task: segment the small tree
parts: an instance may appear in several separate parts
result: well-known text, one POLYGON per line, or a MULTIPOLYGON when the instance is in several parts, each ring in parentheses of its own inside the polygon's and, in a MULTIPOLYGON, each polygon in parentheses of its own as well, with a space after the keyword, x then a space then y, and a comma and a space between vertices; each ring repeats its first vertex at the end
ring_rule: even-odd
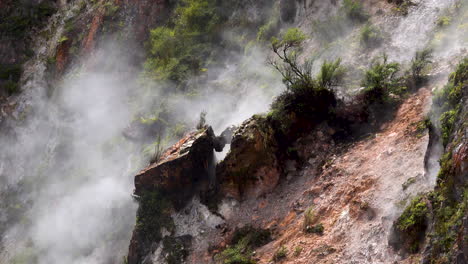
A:
POLYGON ((313 80, 311 76, 312 62, 308 60, 303 66, 299 65, 297 58, 301 45, 306 38, 306 36, 302 31, 297 28, 289 28, 280 40, 279 38, 273 37, 271 43, 273 52, 277 55, 280 60, 280 63, 276 60, 270 60, 270 64, 282 74, 283 80, 288 89, 292 89, 299 82, 304 85, 313 86, 313 80))
POLYGON ((400 69, 400 65, 397 63, 389 63, 387 55, 383 54, 382 60, 378 60, 373 63, 370 69, 366 71, 364 79, 362 85, 365 89, 366 99, 369 103, 373 101, 379 102, 383 102, 389 92, 393 90, 400 85, 400 79, 396 76, 400 69))
POLYGON ((411 75, 414 85, 419 85, 423 80, 425 75, 424 72, 428 65, 432 63, 431 59, 432 59, 433 55, 432 54, 432 49, 425 49, 421 51, 417 51, 414 58, 412 59, 411 64, 411 75))

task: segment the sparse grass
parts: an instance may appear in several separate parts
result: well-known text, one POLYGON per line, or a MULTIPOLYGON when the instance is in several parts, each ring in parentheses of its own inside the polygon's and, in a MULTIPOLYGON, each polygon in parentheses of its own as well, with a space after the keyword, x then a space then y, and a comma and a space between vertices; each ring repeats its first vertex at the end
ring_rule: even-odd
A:
POLYGON ((277 250, 273 256, 272 260, 276 262, 280 261, 287 258, 288 250, 284 245, 277 250))
POLYGON ((296 246, 294 249, 294 251, 293 256, 297 257, 300 256, 301 252, 302 254, 303 249, 304 248, 300 246, 296 246))
POLYGON ((317 217, 316 215, 313 207, 309 207, 304 213, 304 217, 303 228, 304 232, 307 232, 308 229, 312 227, 315 222, 317 221, 317 217))

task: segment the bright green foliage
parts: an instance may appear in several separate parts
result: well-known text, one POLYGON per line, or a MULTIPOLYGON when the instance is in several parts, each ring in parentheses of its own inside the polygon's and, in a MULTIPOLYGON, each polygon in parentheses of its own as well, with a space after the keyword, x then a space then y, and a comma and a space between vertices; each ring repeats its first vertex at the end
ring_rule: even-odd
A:
POLYGON ((215 4, 213 0, 183 0, 175 10, 176 15, 172 27, 163 26, 152 30, 150 36, 150 40, 149 57, 145 63, 146 75, 157 80, 167 80, 175 82, 177 84, 182 84, 189 76, 200 74, 203 67, 205 66, 206 58, 210 56, 216 31, 216 25, 219 20, 216 14, 215 4))
POLYGON ((420 226, 424 225, 427 216, 428 210, 427 204, 423 198, 425 197, 415 197, 412 201, 408 207, 405 210, 402 215, 398 218, 397 223, 397 228, 401 231, 410 231, 416 228, 419 229, 420 226))
POLYGON ((416 86, 417 85, 421 83, 421 82, 424 78, 425 74, 425 70, 427 69, 428 65, 432 63, 431 58, 432 60, 432 50, 430 49, 424 49, 424 50, 416 52, 415 57, 412 59, 411 64, 411 75, 413 80, 416 86))
POLYGON ((249 226, 237 230, 233 236, 232 241, 234 245, 227 248, 222 252, 215 257, 216 263, 229 264, 253 264, 257 263, 252 259, 252 253, 255 248, 262 246, 271 241, 271 234, 269 230, 258 229, 249 226))
POLYGON ((273 50, 278 50, 282 48, 283 50, 287 51, 291 48, 295 48, 300 47, 300 46, 307 37, 300 29, 296 28, 289 28, 283 35, 280 39, 274 37, 271 42, 272 44, 273 50))
POLYGON ((218 255, 215 258, 218 263, 227 264, 253 264, 257 263, 252 259, 252 253, 248 246, 248 239, 244 238, 244 239, 240 240, 235 246, 229 247, 222 252, 218 255))
POLYGON ((275 253, 272 260, 274 261, 278 261, 282 260, 286 258, 288 253, 288 249, 284 246, 281 246, 275 253))
POLYGON ((366 87, 364 91, 366 99, 368 103, 377 102, 382 102, 387 99, 389 92, 397 91, 400 86, 400 78, 397 77, 397 73, 398 73, 400 69, 400 65, 397 63, 389 63, 386 55, 384 55, 382 60, 378 60, 372 64, 371 68, 366 71, 364 79, 361 86, 366 87))
POLYGON ((449 79, 449 83, 441 90, 435 95, 434 100, 434 104, 440 108, 442 113, 440 120, 441 122, 440 127, 441 125, 442 138, 444 145, 447 145, 454 126, 457 119, 458 114, 460 107, 460 103, 462 95, 462 89, 468 85, 468 58, 465 58, 458 66, 455 72, 451 74, 449 79))
POLYGON ((440 27, 445 27, 450 25, 451 23, 451 19, 452 21, 451 17, 447 16, 441 16, 437 21, 437 25, 440 27))
POLYGON ((368 23, 361 29, 360 34, 360 41, 362 46, 368 49, 377 47, 382 41, 382 34, 380 30, 376 27, 369 23, 368 23))
POLYGON ((358 22, 363 22, 368 20, 369 16, 364 10, 364 9, 362 5, 359 0, 343 0, 343 9, 347 16, 351 19, 358 22))
POLYGON ((317 77, 317 81, 319 89, 329 89, 329 90, 336 86, 337 86, 341 83, 342 83, 345 73, 345 69, 341 64, 341 59, 337 59, 337 60, 329 62, 325 60, 322 65, 321 68, 320 72, 317 77))
POLYGON ((424 236, 427 226, 427 218, 429 211, 426 199, 424 196, 419 196, 414 198, 408 207, 404 211, 401 216, 397 219, 395 227, 398 232, 405 238, 404 240, 406 243, 407 249, 412 253, 416 253, 419 249, 419 245, 421 240, 424 236))

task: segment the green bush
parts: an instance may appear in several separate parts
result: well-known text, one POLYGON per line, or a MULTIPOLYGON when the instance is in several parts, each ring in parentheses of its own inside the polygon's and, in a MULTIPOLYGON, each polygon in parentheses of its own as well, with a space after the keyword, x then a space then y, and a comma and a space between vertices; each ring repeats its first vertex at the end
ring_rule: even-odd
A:
POLYGON ((257 263, 252 259, 254 249, 264 245, 271 241, 271 233, 269 230, 259 229, 254 228, 250 226, 246 226, 246 227, 236 230, 231 241, 233 245, 228 247, 224 251, 214 257, 217 263, 229 264, 253 264, 257 263))
POLYGON ((370 69, 366 71, 362 85, 364 87, 365 103, 367 104, 371 104, 375 102, 379 103, 383 103, 388 99, 388 95, 392 92, 399 91, 401 90, 401 78, 396 77, 400 69, 400 65, 397 63, 389 63, 386 55, 384 55, 382 59, 376 61, 371 65, 370 69))
POLYGON ((274 261, 278 261, 282 260, 286 258, 288 253, 288 249, 284 246, 281 246, 275 253, 272 260, 274 261))
POLYGON ((424 49, 424 50, 416 52, 416 53, 414 57, 411 62, 411 77, 413 82, 415 86, 419 85, 424 79, 426 75, 425 71, 430 64, 432 63, 431 58, 432 60, 432 50, 430 49, 424 49))
POLYGON ((189 76, 200 74, 201 70, 212 52, 216 33, 216 26, 219 21, 216 11, 215 0, 183 0, 177 7, 175 11, 176 15, 172 26, 162 26, 151 30, 149 45, 149 55, 145 65, 146 75, 157 80, 167 80, 175 82, 177 84, 182 84, 187 80, 189 76))
POLYGON ((324 228, 323 224, 319 223, 319 224, 311 226, 308 226, 305 231, 305 232, 310 233, 321 235, 323 235, 324 229, 324 228))
POLYGON ((363 47, 367 49, 374 48, 380 45, 382 41, 383 40, 381 31, 376 27, 371 24, 368 23, 361 29, 360 34, 360 42, 363 47))
POLYGON ((304 215, 303 230, 306 232, 311 228, 317 219, 313 207, 309 207, 304 213, 304 215))
POLYGON ((361 3, 357 0, 343 0, 343 9, 346 15, 351 19, 358 22, 364 22, 368 20, 369 16, 370 15, 366 12, 365 12, 363 7, 361 3))
POLYGON ((450 74, 449 83, 445 87, 436 93, 433 100, 435 105, 440 108, 440 110, 442 113, 440 119, 440 125, 442 136, 442 140, 444 145, 448 144, 450 135, 451 135, 460 110, 460 106, 462 95, 462 89, 466 88, 468 84, 468 58, 466 58, 461 61, 454 73, 450 74))
POLYGON ((429 211, 428 206, 426 200, 424 196, 418 196, 411 201, 410 205, 406 208, 402 214, 396 221, 396 228, 405 238, 406 243, 409 245, 409 251, 413 253, 417 252, 419 249, 419 243, 422 237, 424 237, 424 233, 427 227, 427 219, 429 211))

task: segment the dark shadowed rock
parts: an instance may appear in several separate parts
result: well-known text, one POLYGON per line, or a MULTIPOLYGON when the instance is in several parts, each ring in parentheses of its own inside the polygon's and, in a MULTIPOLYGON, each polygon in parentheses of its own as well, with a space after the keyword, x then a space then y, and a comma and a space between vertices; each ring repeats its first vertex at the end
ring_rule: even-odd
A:
POLYGON ((135 176, 135 195, 140 195, 146 191, 153 191, 157 190, 167 194, 176 206, 182 205, 193 195, 195 191, 208 187, 210 182, 209 170, 214 168, 213 166, 214 156, 213 151, 215 144, 216 138, 210 126, 206 128, 189 134, 164 152, 159 160, 143 170, 139 174, 135 176))
POLYGON ((278 160, 276 156, 278 148, 274 135, 274 131, 265 118, 257 116, 254 117, 244 122, 235 132, 231 144, 231 150, 224 160, 217 166, 216 174, 220 182, 221 191, 224 195, 238 199, 252 197, 258 197, 274 189, 278 183, 280 176, 280 169, 278 160))

